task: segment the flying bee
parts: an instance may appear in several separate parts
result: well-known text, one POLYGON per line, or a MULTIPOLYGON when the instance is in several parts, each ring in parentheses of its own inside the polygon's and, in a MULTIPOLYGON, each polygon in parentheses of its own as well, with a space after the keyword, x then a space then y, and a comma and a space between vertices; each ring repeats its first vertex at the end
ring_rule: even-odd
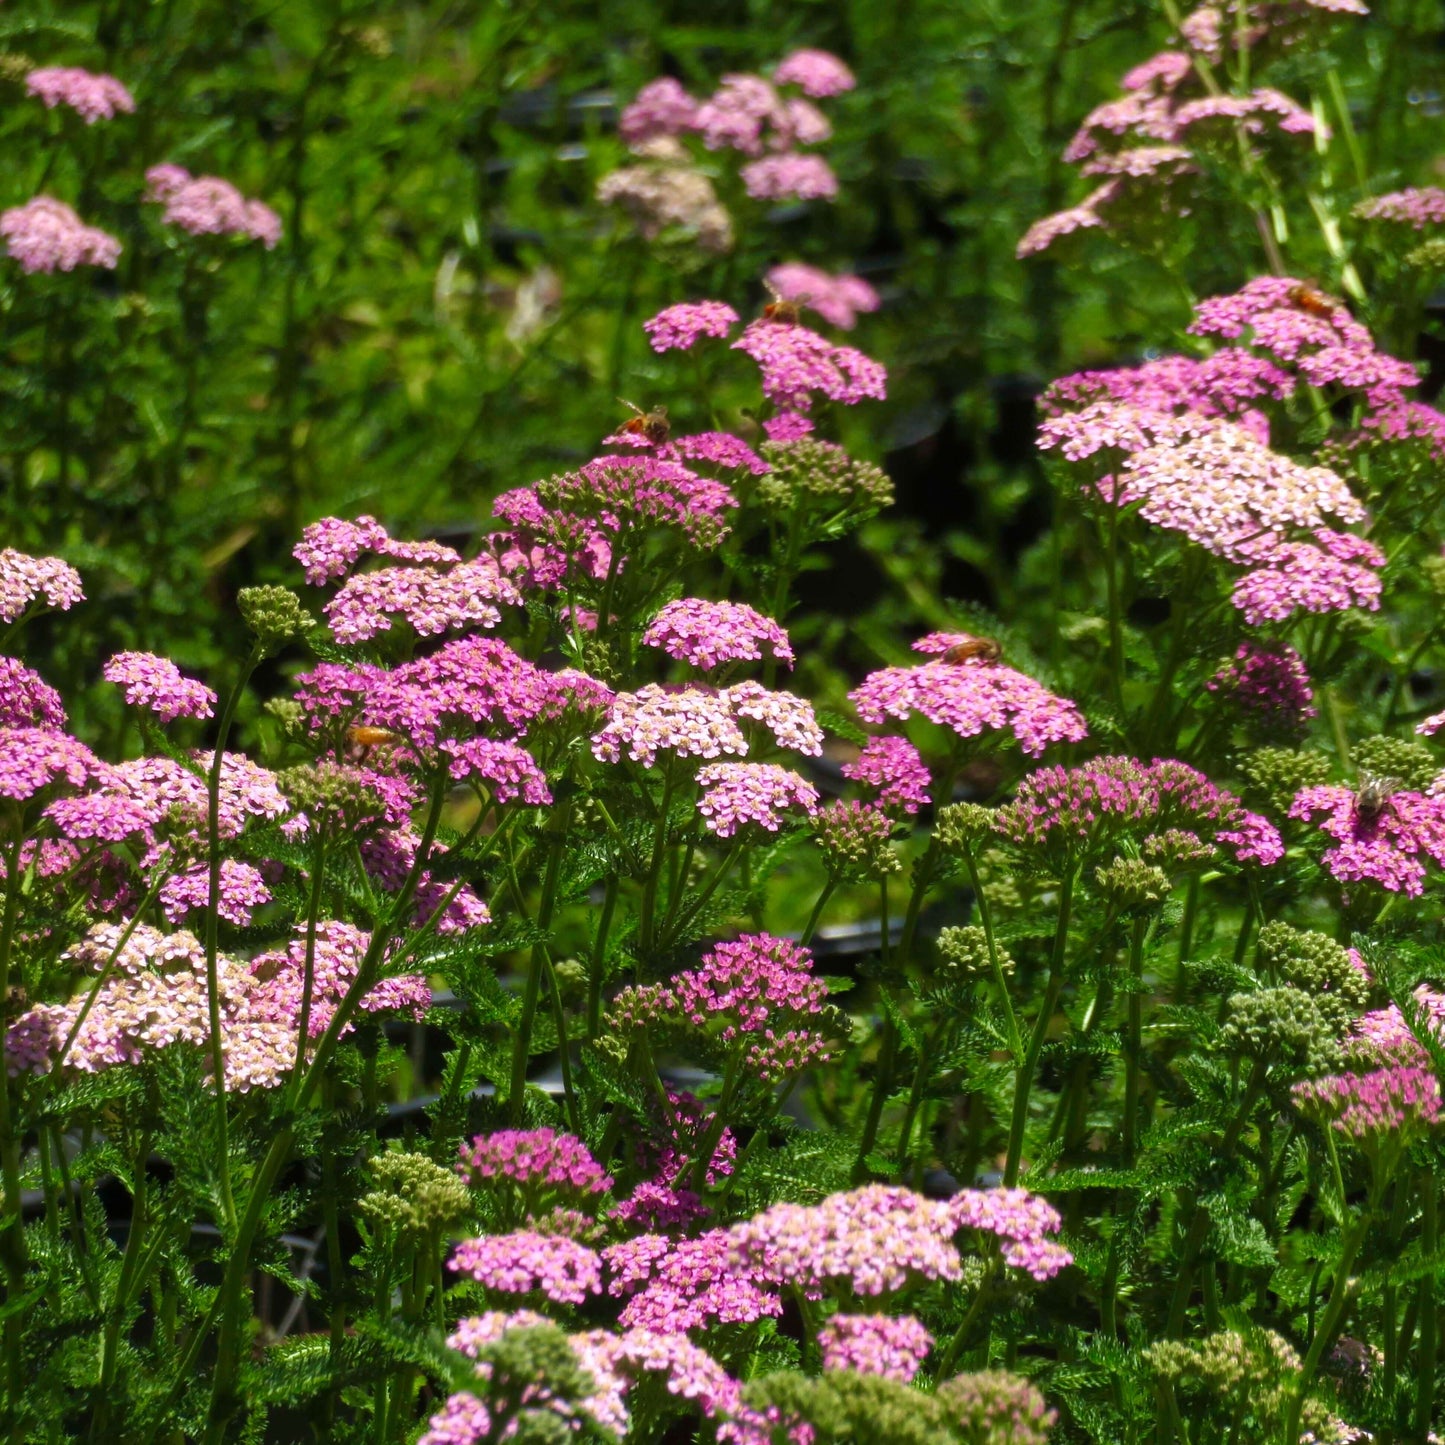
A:
POLYGON ((654 445, 663 445, 668 441, 670 434, 670 425, 666 406, 657 406, 647 412, 632 402, 619 398, 619 403, 635 413, 618 428, 620 433, 641 436, 654 445))
POLYGON ((1402 780, 1396 777, 1379 775, 1362 768, 1359 772, 1358 784, 1355 797, 1356 814, 1359 820, 1366 824, 1372 823, 1379 817, 1392 795, 1402 787, 1402 780))
POLYGON ((1311 283, 1301 283, 1289 288, 1288 300, 1299 309, 1313 316, 1328 318, 1343 304, 1311 283))
POLYGON ((388 729, 365 725, 351 725, 346 728, 346 756, 350 762, 363 763, 377 747, 401 742, 400 735, 388 729))
POLYGON ((765 285, 772 299, 762 307, 762 319, 785 325, 794 325, 799 323, 803 306, 809 298, 805 296, 790 299, 786 298, 769 282, 765 281, 765 285))
POLYGON ((986 664, 994 664, 1001 660, 1003 653, 1001 645, 995 639, 975 637, 955 644, 942 653, 940 660, 950 664, 961 664, 971 659, 977 659, 986 664))

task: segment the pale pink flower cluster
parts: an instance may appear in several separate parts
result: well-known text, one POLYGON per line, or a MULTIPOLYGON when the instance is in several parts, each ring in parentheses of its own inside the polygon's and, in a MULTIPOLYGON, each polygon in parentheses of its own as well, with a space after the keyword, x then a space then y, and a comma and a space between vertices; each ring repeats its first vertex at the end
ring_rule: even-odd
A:
POLYGON ((1285 642, 1265 646, 1247 641, 1240 645, 1235 656, 1205 683, 1208 690, 1229 698, 1244 714, 1285 731, 1298 731, 1317 714, 1309 678, 1302 656, 1285 642))
POLYGON ((407 622, 419 637, 436 636, 455 629, 497 627, 502 619, 496 603, 520 607, 522 596, 494 556, 485 553, 473 561, 461 562, 444 571, 422 566, 398 566, 352 575, 324 608, 333 636, 345 645, 368 641, 391 628, 396 617, 407 622))
POLYGON ((704 1033, 711 1042, 737 1057, 749 1076, 766 1083, 779 1081, 835 1054, 835 1039, 817 1024, 825 1009, 829 986, 813 974, 810 950, 762 932, 715 945, 696 969, 682 971, 665 983, 631 986, 619 992, 607 1014, 610 1024, 625 1035, 657 1023, 704 1033))
MULTIPOLYGON (((1430 1066, 1430 1055, 1398 1004, 1391 1003, 1387 1007, 1367 1013, 1355 1020, 1345 1044, 1346 1055, 1354 1062, 1374 1067, 1407 1067, 1424 1069, 1430 1066)), ((1445 1044, 1445 996, 1422 983, 1412 995, 1416 1025, 1422 1034, 1433 1037, 1437 1043, 1445 1044)))
POLYGON ((1109 224, 1104 213, 1106 208, 1120 197, 1120 180, 1111 179, 1093 190, 1082 202, 1041 218, 1030 225, 1016 245, 1016 255, 1020 260, 1043 253, 1064 237, 1083 231, 1107 229, 1109 224))
POLYGON ((476 1137, 460 1146, 459 1172, 471 1185, 487 1185, 493 1180, 509 1179, 529 1195, 561 1193, 581 1197, 606 1193, 614 1183, 581 1140, 574 1135, 545 1128, 529 1130, 503 1130, 476 1137))
POLYGON ((743 166, 740 173, 748 194, 755 199, 774 201, 799 200, 833 200, 839 192, 838 180, 828 163, 821 156, 803 153, 787 153, 762 157, 743 166))
POLYGON ((1058 1228, 1058 1216, 1046 1206, 1036 1207, 1025 1190, 998 1191, 998 1201, 988 1202, 989 1191, 967 1191, 964 1200, 930 1200, 905 1188, 878 1184, 831 1196, 813 1206, 781 1203, 730 1229, 734 1262, 761 1281, 801 1289, 816 1299, 832 1284, 867 1298, 897 1291, 923 1280, 960 1280, 963 1260, 953 1238, 964 1227, 994 1234, 1017 1251, 1016 1261, 1040 1278, 1050 1277, 1071 1262, 1071 1254, 1044 1237, 1058 1228))
POLYGON ((1445 225, 1445 190, 1437 187, 1406 188, 1359 203, 1354 209, 1354 214, 1362 219, 1389 222, 1408 226, 1416 230, 1422 230, 1430 226, 1445 225))
POLYGON ((452 756, 448 771, 455 780, 486 784, 492 803, 504 804, 520 797, 524 803, 534 806, 548 806, 553 800, 545 775, 527 751, 514 742, 479 738, 464 741, 448 740, 443 743, 443 750, 452 756))
POLYGON ((89 125, 100 119, 110 119, 119 113, 134 113, 135 101, 129 90, 118 80, 111 75, 93 73, 77 67, 42 67, 28 72, 25 84, 27 93, 43 101, 49 109, 63 104, 76 111, 89 125))
POLYGON ((853 74, 839 58, 827 51, 805 48, 792 52, 774 67, 772 78, 776 85, 795 85, 806 95, 815 98, 832 97, 853 89, 856 83, 853 74))
POLYGON ((784 628, 746 604, 731 602, 715 602, 686 597, 666 604, 654 617, 642 635, 642 641, 689 665, 710 670, 728 662, 762 659, 764 647, 773 658, 791 664, 795 657, 784 628))
POLYGON ((603 762, 620 762, 624 751, 631 760, 651 767, 662 750, 678 758, 698 757, 714 760, 725 754, 742 757, 748 752, 748 741, 740 722, 745 719, 762 723, 780 747, 815 757, 822 752, 823 735, 809 703, 786 691, 769 691, 756 682, 745 682, 723 690, 648 684, 634 693, 620 693, 612 700, 606 725, 592 737, 592 754, 603 762))
POLYGON ((106 778, 111 771, 82 744, 68 735, 44 728, 16 727, 0 730, 0 797, 24 803, 50 787, 81 789, 89 781, 106 778))
POLYGON ((293 556, 302 566, 308 582, 316 586, 345 579, 362 556, 370 554, 409 564, 443 567, 461 563, 461 555, 447 545, 432 540, 410 541, 393 538, 373 516, 363 515, 352 521, 336 518, 325 518, 304 528, 300 542, 293 548, 293 556))
MULTIPOLYGON (((136 804, 148 830, 164 824, 169 831, 198 839, 206 836, 208 809, 207 778, 214 754, 193 751, 190 766, 170 757, 140 757, 106 768, 100 777, 100 796, 120 804, 136 804)), ((223 757, 218 790, 218 830, 222 838, 238 837, 251 819, 278 819, 287 813, 288 805, 272 773, 244 755, 228 752, 223 757)))
POLYGON ((1211 783, 1202 773, 1178 761, 1157 759, 1147 764, 1129 757, 1100 757, 1074 768, 1041 768, 1022 781, 1013 800, 996 811, 995 828, 1002 837, 1018 845, 1076 852, 1112 846, 1122 831, 1148 840, 1176 832, 1197 843, 1207 840, 1227 845, 1238 861, 1272 865, 1284 856, 1284 844, 1276 829, 1265 818, 1247 811, 1236 797, 1211 783))
POLYGON ((709 829, 720 838, 730 838, 748 824, 755 824, 770 832, 779 831, 787 811, 796 808, 811 816, 817 805, 819 796, 817 788, 797 773, 774 764, 724 762, 703 766, 696 775, 702 794, 697 807, 709 829))
POLYGON ((642 324, 653 350, 660 353, 675 349, 686 350, 691 348, 700 337, 726 338, 731 327, 740 320, 736 311, 724 302, 705 300, 697 303, 679 303, 666 308, 642 324))
POLYGON ((814 392, 848 406, 866 399, 884 400, 886 396, 886 368, 855 348, 837 345, 800 324, 762 318, 750 323, 733 346, 751 356, 761 369, 763 394, 781 410, 805 414, 811 408, 814 392))
POLYGON ((877 311, 881 301, 875 289, 860 277, 849 273, 834 275, 804 263, 790 262, 773 267, 767 274, 767 281, 774 292, 783 299, 805 305, 816 312, 826 321, 842 329, 853 329, 859 314, 877 311))
MULTIPOLYGON (((272 893, 262 872, 252 865, 235 859, 222 859, 218 873, 218 916, 237 927, 246 927, 251 923, 256 909, 271 901, 272 893)), ((192 913, 209 907, 210 871, 205 864, 195 864, 169 878, 160 889, 159 900, 167 921, 178 926, 192 913)))
POLYGON ((933 1344, 933 1337, 918 1319, 910 1315, 891 1316, 874 1314, 853 1315, 837 1314, 819 1332, 818 1340, 823 1370, 851 1370, 911 1384, 933 1344))
POLYGON ((930 775, 917 749, 905 737, 883 736, 870 739, 856 759, 841 766, 843 776, 876 791, 876 801, 883 809, 896 809, 911 815, 930 802, 930 775))
POLYGON ((590 1294, 601 1293, 601 1259, 595 1251, 563 1235, 543 1235, 531 1229, 505 1235, 485 1236, 460 1242, 449 1261, 449 1269, 473 1280, 489 1290, 505 1294, 530 1294, 538 1291, 554 1302, 581 1306, 590 1294))
POLYGON ((1315 542, 1284 542, 1260 548, 1263 563, 1235 580, 1231 599, 1251 626, 1284 620, 1296 610, 1322 614, 1355 608, 1379 610, 1382 585, 1379 570, 1385 563, 1384 553, 1373 543, 1351 535, 1318 528, 1313 534, 1315 542))
POLYGON ((33 727, 49 731, 58 731, 65 726, 66 714, 60 694, 31 669, 14 658, 0 655, 0 728, 16 728, 33 727))
POLYGON ((85 598, 79 573, 70 565, 55 557, 34 557, 11 548, 0 549, 0 622, 14 623, 41 597, 49 608, 66 611, 85 598))
POLYGON ((1445 868, 1445 798, 1402 789, 1389 795, 1377 812, 1362 812, 1354 789, 1340 784, 1326 784, 1302 789, 1289 809, 1289 817, 1309 822, 1319 819, 1318 826, 1333 841, 1321 859, 1331 874, 1342 882, 1372 882, 1389 891, 1420 897, 1426 875, 1425 859, 1445 868))
POLYGON ((726 470, 745 471, 755 476, 765 475, 771 471, 770 465, 742 440, 728 433, 706 432, 677 437, 660 447, 657 453, 661 459, 683 462, 702 462, 726 470))
POLYGON ((151 653, 130 651, 116 654, 105 663, 102 674, 106 680, 122 687, 128 704, 154 712, 164 724, 183 717, 202 719, 211 717, 217 698, 213 691, 198 681, 183 676, 173 661, 151 653))
POLYGON ((630 1297, 619 1319, 623 1327, 684 1332, 728 1324, 747 1323, 782 1314, 781 1298, 773 1289, 762 1288, 734 1261, 729 1233, 717 1228, 692 1239, 673 1240, 660 1235, 642 1235, 608 1247, 602 1252, 609 1271, 609 1294, 630 1297))
MULTIPOLYGON (((966 739, 991 731, 1010 731, 1024 752, 1037 757, 1053 742, 1082 740, 1088 732, 1082 715, 1073 702, 1056 696, 1028 676, 1002 664, 971 658, 957 664, 939 660, 912 667, 889 667, 874 672, 848 694, 863 721, 877 726, 889 718, 904 721, 916 713, 966 739)), ((964 634, 934 634, 914 646, 940 652, 955 644, 971 640, 964 634)))
POLYGON ((267 249, 274 249, 281 239, 282 223, 275 211, 259 200, 248 200, 229 182, 217 177, 196 177, 182 167, 168 163, 153 167, 146 172, 147 187, 146 200, 163 205, 162 220, 193 235, 237 235, 261 241, 267 249))
POLYGON ((0 212, 0 237, 6 241, 9 255, 18 261, 27 273, 51 273, 57 270, 69 272, 84 264, 114 270, 122 250, 119 240, 99 228, 86 225, 69 205, 42 194, 23 205, 0 212))
POLYGON ((1442 1119, 1441 1087, 1432 1069, 1408 1066, 1387 1068, 1364 1074, 1343 1074, 1297 1083, 1293 1089, 1294 1103, 1304 1111, 1328 1121, 1335 1130, 1357 1143, 1378 1146, 1393 1138, 1405 1142, 1432 1128, 1442 1119))

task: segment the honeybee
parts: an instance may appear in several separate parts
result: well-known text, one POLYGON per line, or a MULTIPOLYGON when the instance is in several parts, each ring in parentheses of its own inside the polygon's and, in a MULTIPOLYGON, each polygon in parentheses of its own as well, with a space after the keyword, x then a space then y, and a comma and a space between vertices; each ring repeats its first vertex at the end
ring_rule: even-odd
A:
POLYGON ((364 762, 377 747, 396 743, 401 741, 400 735, 387 729, 365 725, 351 725, 346 728, 346 754, 349 761, 359 763, 364 762))
POLYGON ((619 427, 619 433, 643 436, 654 445, 666 444, 670 435, 670 425, 666 406, 657 406, 647 412, 632 402, 619 397, 618 402, 635 413, 619 427))
POLYGON ((961 664, 973 658, 987 664, 994 664, 1001 660, 1003 653, 1001 645, 995 639, 974 637, 955 644, 942 653, 940 660, 950 664, 961 664))
POLYGON ((770 282, 765 281, 765 285, 772 299, 762 307, 762 319, 785 325, 794 325, 799 323, 803 305, 809 298, 804 296, 793 299, 784 298, 770 282))
POLYGON ((1326 318, 1331 317, 1342 304, 1335 298, 1324 292, 1312 283, 1300 283, 1290 288, 1288 298, 1293 305, 1311 315, 1326 318))
POLYGON ((1396 777, 1377 775, 1366 769, 1360 769, 1355 799, 1356 814, 1361 823, 1372 824, 1381 814, 1392 795, 1402 787, 1402 780, 1396 777))

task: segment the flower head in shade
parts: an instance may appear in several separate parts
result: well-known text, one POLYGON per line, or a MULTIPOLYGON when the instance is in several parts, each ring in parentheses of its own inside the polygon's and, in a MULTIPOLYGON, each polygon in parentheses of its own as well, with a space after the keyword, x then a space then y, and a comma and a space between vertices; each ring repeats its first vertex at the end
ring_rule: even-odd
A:
POLYGON ((722 1054, 735 1055, 750 1075, 764 1083, 776 1082, 834 1054, 836 1023, 826 1005, 828 984, 813 975, 809 950, 764 933, 717 944, 696 969, 683 971, 664 984, 632 986, 620 992, 609 1011, 609 1019, 621 1033, 658 1023, 709 1043, 722 1054))
POLYGON ((818 1334, 823 1370, 845 1369, 910 1383, 933 1345, 933 1337, 918 1319, 910 1315, 838 1315, 832 1317, 818 1334))
POLYGON ((741 319, 731 306, 719 301, 704 301, 693 303, 679 303, 664 309, 642 324, 653 350, 660 353, 675 349, 689 350, 700 337, 725 338, 731 327, 741 319))
POLYGON ((1445 225, 1445 190, 1435 187, 1405 189, 1359 203, 1352 213, 1363 220, 1387 222, 1407 226, 1418 231, 1431 226, 1445 225))
POLYGON ((1417 898, 1423 890, 1427 859, 1445 868, 1445 799, 1409 790, 1394 791, 1377 807, 1363 805, 1355 790, 1340 784, 1327 784, 1302 789, 1289 810, 1290 817, 1309 822, 1319 820, 1318 825, 1332 842, 1323 855, 1324 866, 1341 882, 1372 882, 1384 889, 1417 898))
POLYGON ((31 669, 14 658, 0 655, 0 728, 36 727, 57 732, 65 726, 66 715, 60 694, 31 669))
POLYGON ((134 113, 135 101, 128 89, 118 80, 107 74, 98 74, 74 67, 42 67, 30 71, 26 78, 26 92, 43 101, 48 108, 64 105, 76 111, 89 125, 100 119, 110 119, 119 113, 134 113))
MULTIPOLYGON (((1283 133, 1313 135, 1318 130, 1313 114, 1279 91, 1268 87, 1260 87, 1245 95, 1213 95, 1186 102, 1174 112, 1173 121, 1177 133, 1182 135, 1199 126, 1220 122, 1238 123, 1248 134, 1262 134, 1271 127, 1283 133)), ((1329 131, 1325 126, 1322 138, 1329 139, 1329 131)))
POLYGON ((614 170, 599 181, 596 194, 601 204, 618 206, 631 218, 644 240, 652 241, 675 232, 694 242, 701 253, 718 255, 731 250, 734 240, 731 216, 719 200, 711 178, 692 163, 685 148, 672 136, 655 136, 632 146, 643 162, 614 170))
POLYGON ((525 804, 536 806, 549 805, 553 800, 545 775, 526 751, 514 742, 476 738, 464 741, 447 740, 442 749, 451 755, 449 770, 453 778, 459 781, 472 781, 486 786, 493 803, 504 804, 520 797, 525 804))
POLYGON ((635 1187, 630 1197, 609 1212, 611 1217, 632 1228, 648 1233, 685 1228, 706 1217, 710 1212, 695 1192, 686 1188, 679 1188, 654 1180, 641 1183, 635 1187))
POLYGON ((784 629, 746 604, 686 598, 666 604, 651 621, 641 637, 645 644, 662 649, 671 657, 708 671, 728 662, 762 659, 764 647, 774 659, 791 664, 795 657, 784 629))
MULTIPOLYGON (((970 658, 958 664, 939 660, 914 667, 888 667, 872 673, 848 695, 863 721, 876 725, 890 718, 905 722, 915 712, 965 738, 996 731, 1010 731, 1025 753, 1038 757, 1051 742, 1080 740, 1088 733, 1081 713, 1071 701, 1057 697, 1028 676, 1002 664, 970 658)), ((921 647, 942 640, 949 646, 954 634, 939 634, 922 640, 921 647)))
POLYGON ((0 214, 0 237, 6 241, 9 255, 18 261, 27 273, 69 272, 82 265, 114 270, 121 251, 121 242, 104 231, 84 224, 71 206, 47 196, 38 196, 23 206, 9 209, 0 214))
POLYGON ((742 167, 740 174, 749 195, 755 199, 773 201, 796 200, 833 200, 840 190, 837 178, 827 161, 818 155, 790 152, 759 158, 742 167))
POLYGON ((1442 1111, 1439 1084, 1432 1069, 1406 1066, 1387 1068, 1363 1074, 1343 1074, 1297 1083, 1293 1090, 1294 1101, 1301 1110, 1327 1122, 1347 1138, 1363 1145, 1378 1147, 1388 1142, 1406 1143, 1440 1122, 1442 1111))
POLYGON ((13 623, 41 598, 48 607, 66 612, 84 597, 80 576, 72 566, 55 557, 34 557, 10 548, 0 549, 0 622, 13 623))
POLYGON ((694 1239, 671 1240, 665 1237, 644 1235, 607 1248, 603 1253, 609 1269, 609 1293, 631 1297, 619 1318, 623 1327, 673 1331, 708 1329, 720 1324, 747 1323, 782 1314, 782 1302, 774 1291, 760 1287, 733 1261, 727 1231, 713 1229, 694 1239))
POLYGON ((103 675, 106 680, 122 687, 128 704, 155 712, 162 722, 168 723, 180 717, 210 718, 213 714, 217 694, 200 682, 184 677, 174 663, 168 659, 146 652, 121 652, 111 657, 104 666, 103 675))
POLYGON ((1298 733, 1317 713, 1309 678, 1300 654, 1285 643, 1264 646, 1250 641, 1241 644, 1232 660, 1224 665, 1206 684, 1207 689, 1229 699, 1243 715, 1269 728, 1288 733, 1298 733))
POLYGON ((217 177, 195 177, 183 168, 172 164, 162 164, 147 171, 147 200, 163 205, 162 220, 192 235, 236 235, 261 241, 267 249, 274 249, 281 239, 282 223, 276 212, 259 200, 248 200, 229 182, 217 177))
POLYGON ((1048 1407, 1043 1394, 1029 1380, 999 1369, 957 1375, 939 1385, 934 1393, 937 1401, 957 1424, 960 1439, 984 1445, 1047 1445, 1049 1434, 1059 1419, 1056 1411, 1048 1407))
POLYGON ((854 348, 838 346, 802 325, 763 318, 752 322, 733 345, 753 358, 761 370, 764 395, 779 408, 796 412, 808 412, 814 392, 846 405, 856 404, 867 398, 882 400, 886 394, 886 371, 881 365, 854 348))
POLYGON ((662 136, 677 136, 692 128, 698 109, 698 102, 672 77, 662 77, 644 86, 622 112, 618 126, 619 135, 630 147, 662 136))
POLYGON ((1112 845, 1123 834, 1160 838, 1169 830, 1183 830, 1199 841, 1200 834, 1228 847, 1238 861, 1270 865, 1283 857, 1284 847, 1276 829, 1263 818, 1246 810, 1235 796, 1213 785, 1202 773, 1182 763, 1163 759, 1149 763, 1118 756, 1097 758, 1075 768, 1043 768, 1023 780, 1014 799, 995 813, 995 831, 1018 846, 1082 854, 1112 845))
POLYGON ((715 763, 699 769, 696 781, 703 792, 698 807, 710 830, 719 837, 730 838, 749 823, 777 833, 788 810, 796 808, 811 815, 818 802, 818 789, 798 774, 775 764, 737 763, 715 763))
POLYGON ((806 264, 794 262, 773 267, 767 274, 767 281, 774 292, 783 299, 809 307, 831 324, 845 330, 853 329, 859 314, 878 310, 880 300, 874 288, 858 276, 845 273, 836 276, 806 264))
MULTIPOLYGON (((429 869, 422 869, 415 893, 414 923, 419 926, 427 923, 438 909, 442 910, 434 927, 442 935, 460 934, 490 922, 490 912, 485 902, 469 886, 462 886, 453 894, 452 885, 435 876, 429 869)), ((372 884, 388 893, 398 892, 414 867, 421 839, 414 829, 408 826, 375 832, 360 841, 360 856, 372 884)), ((447 853, 446 847, 433 843, 430 858, 439 862, 447 853)))
MULTIPOLYGON (((233 859, 223 859, 219 870, 218 917, 237 927, 249 926, 256 909, 271 901, 272 893, 262 873, 252 865, 233 859)), ((206 909, 209 905, 210 873, 206 865, 194 865, 168 879, 160 890, 159 899, 167 921, 178 926, 192 914, 206 909)))
POLYGON ((792 52, 776 65, 771 75, 775 85, 795 85, 811 98, 822 98, 836 96, 854 88, 856 81, 851 71, 838 57, 825 50, 805 48, 792 52))
POLYGON ((613 1181, 577 1136, 544 1128, 532 1130, 504 1130, 476 1137, 461 1145, 458 1171, 468 1183, 495 1192, 501 1182, 511 1183, 518 1190, 526 1216, 535 1217, 560 1203, 583 1204, 611 1189, 613 1181))
POLYGON ((137 802, 110 792, 98 792, 75 797, 58 798, 45 808, 44 815, 62 837, 78 843, 99 842, 118 843, 147 833, 151 819, 149 812, 137 802))
POLYGON ((893 502, 893 484, 883 471, 869 462, 854 461, 842 447, 802 434, 785 440, 770 430, 770 439, 761 449, 770 471, 756 484, 756 501, 769 512, 786 515, 797 509, 820 511, 833 516, 860 522, 893 502))
POLYGON ((872 738, 864 747, 856 759, 843 765, 841 771, 845 777, 875 791, 876 801, 883 809, 896 810, 912 815, 930 802, 930 775, 917 750, 907 739, 895 735, 872 738))
POLYGON ((500 1294, 531 1294, 538 1291, 554 1302, 582 1305, 590 1294, 601 1293, 601 1260, 594 1251, 566 1237, 526 1230, 504 1235, 475 1238, 460 1242, 449 1261, 449 1268, 500 1294))
POLYGON ((1064 237, 1087 230, 1107 229, 1108 223, 1102 212, 1109 203, 1117 198, 1120 182, 1112 178, 1097 188, 1079 204, 1041 218, 1030 226, 1015 247, 1018 260, 1043 253, 1064 237))

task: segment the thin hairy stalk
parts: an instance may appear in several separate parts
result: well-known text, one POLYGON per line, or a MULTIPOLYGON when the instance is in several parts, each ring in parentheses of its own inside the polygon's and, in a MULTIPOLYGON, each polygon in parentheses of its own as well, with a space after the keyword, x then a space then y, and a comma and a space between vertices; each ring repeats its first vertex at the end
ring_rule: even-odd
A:
POLYGON ((1038 1062, 1062 993, 1064 978, 1063 966, 1071 917, 1073 894, 1079 870, 1071 864, 1061 878, 1058 910, 1045 997, 1021 1065, 1016 1070, 1014 1095, 1004 1175, 1005 1188, 1017 1185, 1022 1158, 1029 1111, 1029 1099, 1038 1062))

